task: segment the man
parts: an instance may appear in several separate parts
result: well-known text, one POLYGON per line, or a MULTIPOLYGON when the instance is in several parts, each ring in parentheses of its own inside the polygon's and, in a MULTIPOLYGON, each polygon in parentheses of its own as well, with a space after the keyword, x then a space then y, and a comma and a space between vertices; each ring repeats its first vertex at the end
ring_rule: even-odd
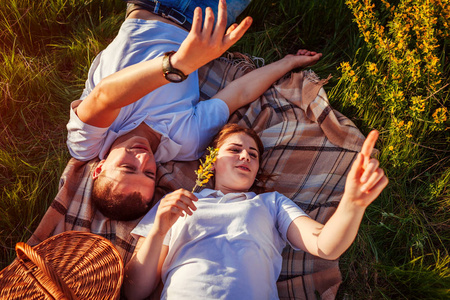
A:
POLYGON ((92 200, 104 215, 113 219, 126 220, 134 219, 146 212, 154 192, 156 167, 155 161, 164 162, 171 160, 194 160, 200 157, 205 146, 236 108, 233 102, 229 103, 216 99, 198 103, 199 93, 197 69, 222 54, 241 37, 251 24, 251 18, 246 18, 238 25, 233 25, 226 31, 227 14, 225 2, 220 0, 216 25, 212 10, 207 7, 203 23, 201 8, 195 10, 190 32, 158 15, 144 10, 135 10, 130 13, 114 41, 95 58, 81 99, 71 103, 71 118, 68 124, 68 147, 72 156, 80 160, 89 160, 98 157, 102 159, 93 173, 94 183, 92 200), (163 70, 168 74, 163 76, 163 70))
POLYGON ((235 110, 257 99, 272 83, 294 67, 315 62, 320 56, 314 52, 301 53, 296 66, 289 64, 280 68, 281 72, 266 72, 263 79, 255 75, 240 77, 237 85, 230 84, 210 100, 199 102, 199 91, 197 69, 212 60, 218 57, 241 38, 253 20, 248 16, 239 25, 233 24, 226 31, 227 17, 227 8, 225 0, 219 0, 216 23, 212 9, 206 7, 204 22, 201 8, 195 9, 189 34, 184 29, 159 16, 144 10, 132 11, 122 26, 118 35, 110 45, 96 57, 90 70, 86 88, 81 98, 71 104, 71 118, 68 124, 68 145, 71 155, 80 160, 88 160, 98 157, 102 160, 93 172, 94 184, 91 198, 99 210, 107 217, 119 220, 131 220, 143 215, 149 209, 155 186, 156 162, 166 162, 172 160, 195 160, 199 158, 212 138, 221 128, 235 110))

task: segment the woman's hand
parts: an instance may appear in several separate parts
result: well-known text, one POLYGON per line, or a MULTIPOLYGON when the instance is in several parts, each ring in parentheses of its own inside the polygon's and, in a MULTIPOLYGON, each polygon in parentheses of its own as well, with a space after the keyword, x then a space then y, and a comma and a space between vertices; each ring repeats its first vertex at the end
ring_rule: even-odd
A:
POLYGON ((205 19, 203 24, 201 7, 197 7, 194 12, 192 28, 185 40, 184 40, 179 49, 171 58, 171 62, 173 66, 187 74, 191 73, 212 60, 217 58, 221 55, 240 39, 251 25, 252 21, 251 17, 246 17, 239 25, 233 24, 226 31, 227 19, 226 0, 219 0, 218 13, 216 25, 214 26, 215 18, 212 9, 208 7, 205 12, 205 19))
POLYGON ((164 236, 172 226, 178 219, 179 217, 183 217, 185 214, 192 215, 195 210, 197 209, 194 202, 198 200, 196 196, 189 191, 183 189, 179 189, 167 195, 161 200, 157 210, 154 226, 155 227, 155 231, 164 236))
POLYGON ((378 160, 369 157, 374 147, 379 134, 375 129, 369 133, 366 139, 361 150, 353 164, 347 178, 344 195, 342 201, 348 201, 361 207, 365 208, 373 202, 387 185, 388 184, 388 180, 383 171, 379 166, 378 160))

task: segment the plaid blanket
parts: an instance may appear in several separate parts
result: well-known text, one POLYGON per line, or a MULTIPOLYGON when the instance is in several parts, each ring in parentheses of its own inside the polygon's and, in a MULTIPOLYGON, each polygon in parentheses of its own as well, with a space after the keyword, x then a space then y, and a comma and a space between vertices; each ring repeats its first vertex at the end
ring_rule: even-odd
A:
MULTIPOLYGON (((287 195, 313 218, 322 223, 327 221, 334 212, 343 193, 347 173, 357 153, 361 148, 364 137, 350 120, 330 107, 323 85, 328 80, 320 80, 311 70, 289 74, 268 89, 262 97, 248 106, 240 109, 231 116, 229 121, 255 129, 260 136, 265 146, 262 166, 268 171, 277 175, 268 187, 287 195)), ((71 158, 61 178, 59 191, 43 219, 28 243, 34 245, 53 235, 70 230, 93 232, 112 241, 120 253, 125 263, 131 258, 136 242, 129 233, 139 221, 123 222, 107 219, 91 205, 90 196, 92 186, 91 171, 99 161, 82 162, 71 158)), ((301 251, 295 251, 287 245, 283 252, 283 265, 278 284, 280 299, 315 299, 319 296, 323 299, 334 299, 341 281, 338 260, 332 261, 323 260, 301 251)), ((228 53, 227 57, 219 58, 199 70, 201 100, 208 99, 232 80, 256 68, 254 61, 245 55, 228 53)), ((154 200, 154 204, 165 194, 181 187, 192 190, 195 180, 194 170, 198 168, 198 162, 173 162, 158 165, 157 180, 157 187, 154 200)))

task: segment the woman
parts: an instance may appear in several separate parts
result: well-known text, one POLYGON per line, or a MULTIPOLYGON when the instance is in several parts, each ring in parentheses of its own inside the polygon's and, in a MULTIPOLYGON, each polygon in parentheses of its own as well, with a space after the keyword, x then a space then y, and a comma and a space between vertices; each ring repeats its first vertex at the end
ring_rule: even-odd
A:
POLYGON ((161 275, 164 286, 162 298, 253 299, 278 299, 276 283, 281 267, 281 253, 286 241, 293 247, 330 260, 336 259, 353 243, 366 207, 380 194, 388 182, 376 159, 371 159, 370 155, 379 134, 375 131, 369 134, 347 177, 344 195, 335 213, 324 226, 310 218, 288 198, 276 192, 257 195, 250 191, 258 174, 263 147, 259 138, 253 130, 231 124, 225 126, 215 139, 212 145, 220 149, 214 167, 215 190, 206 189, 195 195, 185 190, 178 190, 163 198, 159 206, 150 212, 149 218, 155 220, 151 227, 146 216, 133 232, 142 236, 133 257, 126 267, 125 292, 130 299, 146 297, 157 286, 161 275), (179 218, 187 213, 189 218, 179 218))

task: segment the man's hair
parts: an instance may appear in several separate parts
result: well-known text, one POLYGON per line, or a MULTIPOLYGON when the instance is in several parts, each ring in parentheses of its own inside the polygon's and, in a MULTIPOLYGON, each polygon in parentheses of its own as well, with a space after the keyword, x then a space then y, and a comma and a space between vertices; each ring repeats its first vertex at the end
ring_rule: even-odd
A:
POLYGON ((216 135, 211 144, 215 148, 220 148, 224 143, 227 138, 233 135, 243 133, 247 135, 253 139, 257 145, 258 150, 259 154, 259 169, 254 182, 250 190, 258 194, 260 193, 267 192, 273 190, 267 188, 266 185, 269 181, 274 179, 275 175, 267 173, 262 167, 262 158, 264 151, 264 146, 259 136, 253 129, 244 127, 234 123, 228 123, 222 128, 220 132, 216 135))
POLYGON ((94 181, 91 195, 91 199, 98 210, 105 216, 111 219, 122 221, 129 221, 134 220, 146 214, 150 207, 151 199, 144 199, 141 193, 135 192, 130 194, 116 193, 114 192, 112 179, 101 174, 94 181))

